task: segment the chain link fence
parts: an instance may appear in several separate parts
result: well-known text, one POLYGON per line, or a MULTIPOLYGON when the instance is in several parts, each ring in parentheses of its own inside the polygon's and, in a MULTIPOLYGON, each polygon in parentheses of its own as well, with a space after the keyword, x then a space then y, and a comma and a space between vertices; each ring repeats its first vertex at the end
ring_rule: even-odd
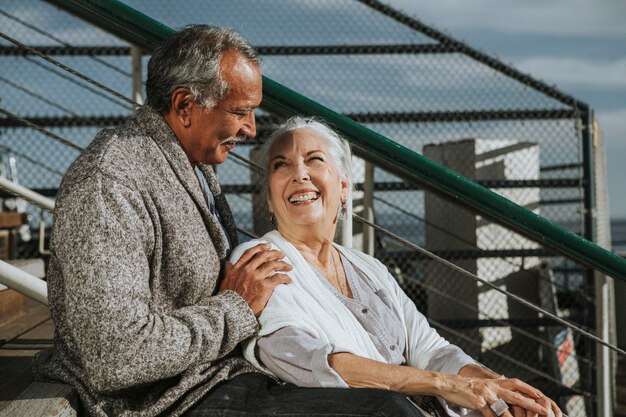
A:
MULTIPOLYGON (((185 2, 132 0, 124 2, 174 29, 194 22, 233 26, 261 50, 265 75, 482 184, 558 224, 587 237, 590 232, 585 224, 586 179, 583 146, 586 123, 574 99, 374 0, 325 0, 217 1, 189 0, 185 2)), ((411 244, 422 246, 490 282, 593 331, 594 289, 586 269, 450 200, 375 166, 370 179, 366 161, 354 156, 354 213, 361 215, 372 207, 375 223, 385 229, 374 231, 374 254, 385 262, 418 306, 444 336, 499 373, 527 380, 557 399, 570 416, 593 415, 594 369, 592 345, 570 330, 514 302, 507 297, 416 252, 411 244), (363 183, 373 180, 375 193, 371 202, 363 195, 363 183)), ((132 114, 131 104, 35 54, 35 50, 124 96, 132 97, 131 53, 129 44, 44 2, 32 0, 5 0, 0 6, 0 86, 0 147, 3 175, 53 198, 65 171, 80 152, 20 122, 23 118, 74 144, 84 148, 101 128, 116 125, 132 114)), ((231 157, 218 171, 239 227, 249 233, 259 234, 269 228, 254 171, 240 159, 231 157)), ((257 111, 259 137, 236 147, 241 158, 254 159, 254 151, 281 116, 257 111)), ((354 220, 355 245, 361 245, 370 226, 354 220)), ((33 229, 39 220, 39 210, 28 209, 33 229)), ((5 209, 12 204, 12 198, 4 198, 5 209)), ((143 79, 148 55, 143 56, 143 79)), ((21 256, 34 255, 25 248, 21 256)))

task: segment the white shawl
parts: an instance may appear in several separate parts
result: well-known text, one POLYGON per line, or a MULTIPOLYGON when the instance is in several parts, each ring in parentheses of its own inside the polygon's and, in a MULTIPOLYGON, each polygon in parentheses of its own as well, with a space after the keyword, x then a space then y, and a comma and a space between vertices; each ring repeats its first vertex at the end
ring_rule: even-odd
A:
MULTIPOLYGON (((244 357, 260 369, 269 371, 259 363, 255 355, 255 348, 258 338, 267 335, 287 326, 291 326, 306 330, 319 339, 334 346, 335 350, 344 351, 375 360, 385 362, 362 326, 353 315, 320 280, 312 268, 295 247, 287 241, 276 231, 271 231, 261 238, 247 242, 237 247, 231 255, 231 262, 235 263, 247 249, 262 243, 270 243, 274 249, 282 251, 285 255, 284 261, 291 264, 294 269, 287 274, 294 281, 289 285, 279 285, 270 298, 266 307, 258 318, 261 328, 258 335, 244 342, 244 357)), ((357 251, 334 245, 356 268, 362 271, 375 290, 383 290, 392 302, 398 316, 403 322, 403 328, 406 330, 402 305, 386 267, 376 259, 357 251)))

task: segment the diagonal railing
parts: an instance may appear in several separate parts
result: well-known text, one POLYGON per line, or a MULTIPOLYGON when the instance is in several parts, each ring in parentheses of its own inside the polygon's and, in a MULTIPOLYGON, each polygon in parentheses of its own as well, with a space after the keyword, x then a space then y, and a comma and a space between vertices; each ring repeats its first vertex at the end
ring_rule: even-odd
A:
MULTIPOLYGON (((473 208, 483 215, 535 241, 579 262, 615 278, 626 281, 626 260, 524 208, 473 181, 402 146, 388 138, 264 76, 263 81, 263 108, 271 112, 285 114, 303 114, 324 118, 352 144, 357 155, 371 161, 409 181, 416 182, 445 195, 449 198, 473 208)), ((115 35, 146 50, 150 51, 175 30, 116 0, 45 0, 115 35)))

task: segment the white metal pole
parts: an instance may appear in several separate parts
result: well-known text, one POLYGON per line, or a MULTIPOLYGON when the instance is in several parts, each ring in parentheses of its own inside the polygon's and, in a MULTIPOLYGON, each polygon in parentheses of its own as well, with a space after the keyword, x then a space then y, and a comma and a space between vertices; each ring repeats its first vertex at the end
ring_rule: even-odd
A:
MULTIPOLYGON (((368 221, 374 223, 373 199, 374 187, 374 166, 370 161, 365 161, 364 183, 363 190, 363 217, 368 221)), ((373 228, 367 225, 363 225, 363 251, 370 256, 375 256, 375 232, 373 228)))
POLYGON ((46 282, 32 275, 27 273, 16 267, 6 262, 0 260, 0 283, 41 303, 48 306, 48 295, 46 282))
POLYGON ((9 180, 5 177, 0 177, 0 187, 42 208, 52 212, 55 204, 54 200, 50 199, 27 188, 13 182, 9 180))
POLYGON ((346 203, 347 203, 345 219, 343 219, 341 226, 341 245, 348 248, 352 248, 353 242, 353 218, 352 220, 353 208, 352 194, 351 190, 348 194, 346 203))
MULTIPOLYGON (((613 389, 612 385, 613 381, 611 369, 611 357, 609 349, 599 344, 596 344, 596 369, 597 397, 596 399, 598 416, 613 417, 613 404, 612 397, 613 389)), ((609 292, 610 286, 605 275, 595 272, 595 280, 596 308, 596 334, 605 341, 611 342, 609 332, 611 320, 609 308, 609 292)))
POLYGON ((143 105, 142 88, 142 50, 139 46, 131 45, 132 67, 132 97, 135 102, 139 105, 143 105))

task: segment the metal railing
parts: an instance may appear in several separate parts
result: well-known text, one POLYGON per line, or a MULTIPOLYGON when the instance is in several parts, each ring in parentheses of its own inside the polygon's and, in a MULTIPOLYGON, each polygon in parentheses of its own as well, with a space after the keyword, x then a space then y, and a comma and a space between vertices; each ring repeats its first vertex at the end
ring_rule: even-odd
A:
MULTIPOLYGON (((0 283, 33 299, 43 304, 48 305, 47 286, 46 282, 4 261, 0 260, 0 283)), ((0 176, 0 187, 8 192, 25 200, 45 210, 53 212, 55 202, 27 188, 13 182, 4 177, 0 176)))
MULTIPOLYGON (((473 208, 481 214, 490 218, 535 241, 596 270, 603 272, 612 277, 626 281, 626 260, 522 207, 469 179, 408 149, 386 137, 264 76, 262 108, 274 113, 287 114, 303 114, 319 117, 326 120, 354 146, 355 154, 369 160, 409 181, 418 183, 473 208)), ((129 42, 149 51, 175 31, 117 0, 46 0, 129 42)))
MULTIPOLYGON (((573 233, 508 200, 472 181, 401 146, 387 138, 265 77, 263 85, 264 93, 263 109, 281 115, 297 113, 312 115, 326 119, 352 143, 356 154, 379 165, 413 183, 427 187, 475 209, 482 214, 508 226, 523 235, 573 259, 619 279, 626 280, 626 261, 573 233)), ((48 2, 58 5, 148 51, 173 31, 169 28, 139 13, 117 1, 49 0, 48 2)), ((620 350, 591 334, 585 334, 591 339, 623 354, 620 350)), ((568 326, 584 334, 588 332, 571 323, 563 322, 568 326)), ((577 102, 578 110, 588 115, 588 110, 583 103, 577 102)), ((64 139, 55 134, 54 140, 64 139)), ((15 115, 2 112, 10 117, 15 115)), ((242 159, 247 165, 251 162, 242 159)), ((378 2, 367 1, 373 5, 378 2)), ((508 298, 512 295, 505 291, 508 298)), ((50 133, 43 129, 42 133, 50 133)))

